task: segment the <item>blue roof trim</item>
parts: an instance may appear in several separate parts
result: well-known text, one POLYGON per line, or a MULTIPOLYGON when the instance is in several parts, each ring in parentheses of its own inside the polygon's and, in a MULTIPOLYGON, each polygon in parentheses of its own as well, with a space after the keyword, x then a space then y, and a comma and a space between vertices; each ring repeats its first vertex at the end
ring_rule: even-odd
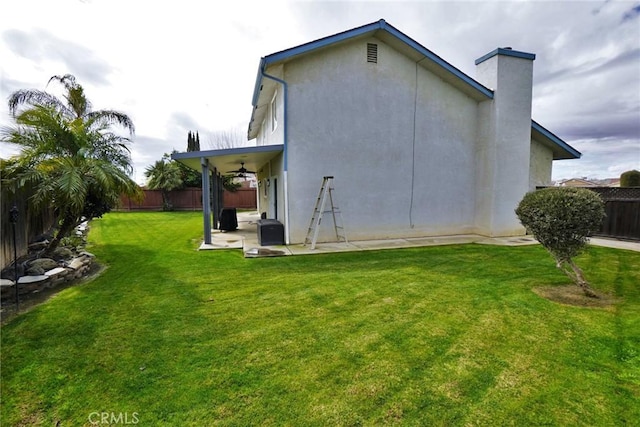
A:
POLYGON ((564 141, 554 134, 542 126, 538 123, 532 119, 532 129, 538 132, 550 140, 575 158, 581 158, 581 153, 572 147, 564 141))
POLYGON ((265 65, 267 65, 301 54, 355 37, 380 29, 384 29, 387 25, 385 21, 382 19, 379 21, 348 30, 313 41, 269 55, 265 59, 265 65))
POLYGON ((253 94, 252 104, 255 108, 257 104, 262 84, 262 77, 261 73, 268 65, 336 43, 365 34, 379 30, 383 30, 392 35, 423 55, 473 88, 488 98, 493 99, 493 91, 444 60, 434 53, 388 23, 383 18, 381 20, 310 42, 288 49, 274 53, 265 57, 261 58, 253 94))
POLYGON ((414 40, 391 25, 385 23, 383 29, 402 41, 441 67, 486 96, 490 99, 493 99, 494 95, 493 91, 452 65, 422 45, 414 40))
POLYGON ((475 66, 497 55, 501 55, 514 57, 526 59, 531 60, 535 60, 536 55, 531 53, 513 50, 509 48, 498 48, 493 51, 475 60, 475 66))
MULTIPOLYGON (((257 74, 256 82, 254 88, 253 96, 252 100, 252 104, 254 107, 258 104, 257 103, 262 85, 262 70, 264 70, 265 66, 265 58, 263 57, 260 61, 257 74)), ((253 118, 253 113, 252 115, 252 120, 253 118)))

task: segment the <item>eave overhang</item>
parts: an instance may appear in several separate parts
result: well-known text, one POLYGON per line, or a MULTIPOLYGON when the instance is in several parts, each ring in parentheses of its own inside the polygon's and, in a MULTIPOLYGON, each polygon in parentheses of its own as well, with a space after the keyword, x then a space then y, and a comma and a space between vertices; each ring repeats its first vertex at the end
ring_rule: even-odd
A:
POLYGON ((532 119, 532 139, 539 141, 551 149, 553 153, 553 160, 573 159, 577 159, 581 157, 581 153, 554 134, 532 119))

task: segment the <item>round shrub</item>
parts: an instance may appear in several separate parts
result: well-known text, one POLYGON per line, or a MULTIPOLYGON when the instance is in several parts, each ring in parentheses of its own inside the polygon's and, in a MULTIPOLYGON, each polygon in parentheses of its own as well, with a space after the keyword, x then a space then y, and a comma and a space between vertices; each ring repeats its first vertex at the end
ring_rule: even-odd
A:
POLYGON ((640 171, 636 170, 631 170, 621 174, 620 179, 620 187, 640 187, 640 171))
POLYGON ((555 188, 547 188, 526 194, 516 209, 516 213, 522 224, 558 261, 567 260, 577 255, 584 247, 590 235, 599 229, 605 214, 603 201, 597 193, 583 188, 559 187, 555 188))

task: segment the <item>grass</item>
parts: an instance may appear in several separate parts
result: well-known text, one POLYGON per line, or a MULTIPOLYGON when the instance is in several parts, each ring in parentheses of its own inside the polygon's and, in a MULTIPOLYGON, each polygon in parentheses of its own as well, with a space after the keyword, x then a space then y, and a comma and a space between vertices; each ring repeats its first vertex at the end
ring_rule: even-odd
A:
POLYGON ((94 281, 62 291, 51 300, 13 319, 2 331, 2 425, 90 425, 90 414, 106 412, 149 426, 346 425, 637 425, 640 413, 640 257, 634 252, 593 247, 577 260, 597 290, 619 298, 617 305, 607 309, 580 308, 550 302, 531 291, 538 286, 561 286, 568 282, 541 247, 505 247, 466 245, 246 260, 238 250, 195 252, 201 233, 201 213, 190 213, 112 213, 92 223, 90 250, 109 268, 94 281))

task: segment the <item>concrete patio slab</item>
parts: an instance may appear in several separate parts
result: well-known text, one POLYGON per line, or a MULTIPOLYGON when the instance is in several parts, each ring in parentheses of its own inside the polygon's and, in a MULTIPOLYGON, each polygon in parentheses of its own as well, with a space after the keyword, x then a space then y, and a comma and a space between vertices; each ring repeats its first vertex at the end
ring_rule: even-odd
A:
POLYGON ((538 241, 531 236, 516 236, 512 237, 499 237, 487 238, 485 237, 475 242, 477 243, 482 244, 494 245, 507 246, 514 246, 533 245, 538 244, 538 241))
MULTIPOLYGON (((228 231, 212 230, 212 243, 208 245, 202 244, 199 250, 232 249, 242 249, 245 257, 249 258, 316 254, 357 251, 392 249, 430 246, 474 243, 490 245, 513 246, 534 245, 539 243, 531 236, 489 237, 471 234, 461 235, 422 237, 415 238, 385 239, 361 241, 337 242, 319 242, 313 250, 307 245, 298 244, 288 245, 260 246, 257 235, 257 221, 261 218, 257 212, 239 212, 237 216, 238 222, 238 229, 234 231, 228 231)), ((640 252, 640 242, 626 241, 602 238, 593 238, 589 241, 594 245, 631 250, 640 252)))

